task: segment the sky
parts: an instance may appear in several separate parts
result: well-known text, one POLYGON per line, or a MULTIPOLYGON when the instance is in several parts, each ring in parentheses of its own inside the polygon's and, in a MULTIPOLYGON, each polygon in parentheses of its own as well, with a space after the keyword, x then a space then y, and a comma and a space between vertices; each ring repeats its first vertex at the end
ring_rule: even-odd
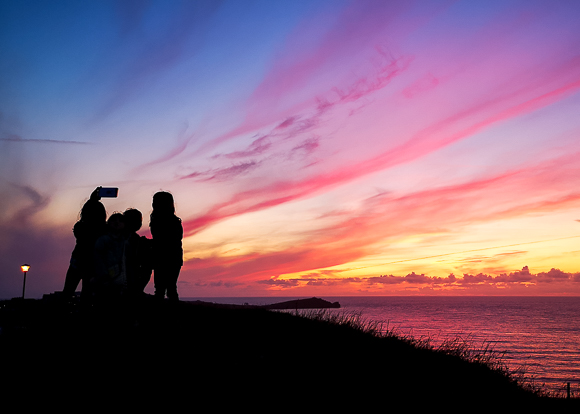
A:
POLYGON ((96 186, 119 187, 119 197, 102 200, 109 214, 131 207, 142 211, 145 223, 139 234, 149 237, 148 222, 154 192, 171 191, 184 227, 184 263, 178 285, 181 297, 392 295, 580 295, 580 28, 580 1, 368 1, 364 0, 100 1, 0 1, 0 299, 22 295, 22 263, 29 263, 25 296, 34 297, 61 290, 75 240, 72 231, 82 205, 96 186))

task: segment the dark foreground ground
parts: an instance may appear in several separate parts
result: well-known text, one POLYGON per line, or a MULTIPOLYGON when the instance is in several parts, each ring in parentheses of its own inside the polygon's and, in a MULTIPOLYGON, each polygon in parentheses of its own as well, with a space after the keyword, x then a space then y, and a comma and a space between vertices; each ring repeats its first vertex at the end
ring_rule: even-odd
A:
POLYGON ((276 412, 329 410, 365 412, 413 410, 440 407, 465 410, 487 407, 504 411, 514 409, 518 411, 556 409, 560 412, 579 411, 578 400, 541 398, 521 388, 504 375, 483 366, 431 351, 417 349, 397 338, 378 338, 350 328, 262 309, 226 309, 183 302, 176 304, 156 303, 148 299, 129 312, 120 308, 84 311, 76 304, 35 300, 17 301, 0 302, 1 399, 4 405, 13 398, 23 407, 39 404, 44 407, 73 408, 146 409, 159 408, 184 411, 213 412, 248 410, 276 412))

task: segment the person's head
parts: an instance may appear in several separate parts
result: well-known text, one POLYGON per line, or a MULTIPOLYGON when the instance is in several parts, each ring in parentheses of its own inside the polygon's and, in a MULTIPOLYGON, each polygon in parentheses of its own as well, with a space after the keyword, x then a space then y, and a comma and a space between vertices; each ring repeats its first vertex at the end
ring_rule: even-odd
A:
POLYGON ((122 213, 116 213, 112 214, 107 221, 107 226, 108 224, 109 230, 113 233, 118 233, 124 230, 125 224, 124 218, 122 213))
POLYGON ((106 210, 104 206, 101 202, 97 201, 89 201, 84 204, 81 210, 80 215, 80 221, 93 224, 100 225, 104 225, 107 219, 106 216, 107 215, 106 210))
POLYGON ((139 210, 132 208, 128 208, 123 214, 124 219, 125 223, 125 229, 129 232, 137 232, 141 228, 142 224, 142 214, 139 210))
POLYGON ((171 215, 175 213, 174 200, 172 194, 164 191, 161 191, 154 194, 153 199, 152 205, 154 214, 167 215, 171 215))

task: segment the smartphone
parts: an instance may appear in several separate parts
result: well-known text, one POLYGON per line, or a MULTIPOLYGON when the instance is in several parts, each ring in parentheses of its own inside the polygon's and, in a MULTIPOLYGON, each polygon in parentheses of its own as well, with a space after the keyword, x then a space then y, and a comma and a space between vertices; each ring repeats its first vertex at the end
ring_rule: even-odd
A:
POLYGON ((113 198, 117 197, 118 193, 118 188, 110 187, 102 187, 99 192, 99 196, 102 197, 106 197, 113 198))

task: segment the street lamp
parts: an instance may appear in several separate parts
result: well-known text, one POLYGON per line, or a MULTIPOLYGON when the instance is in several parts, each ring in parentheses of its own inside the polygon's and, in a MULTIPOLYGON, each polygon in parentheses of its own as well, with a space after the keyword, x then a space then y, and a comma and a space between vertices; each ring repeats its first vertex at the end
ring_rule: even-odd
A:
POLYGON ((25 293, 26 276, 29 269, 30 269, 30 265, 26 264, 25 264, 21 266, 21 270, 23 271, 24 275, 23 288, 22 295, 22 299, 24 299, 25 293))

